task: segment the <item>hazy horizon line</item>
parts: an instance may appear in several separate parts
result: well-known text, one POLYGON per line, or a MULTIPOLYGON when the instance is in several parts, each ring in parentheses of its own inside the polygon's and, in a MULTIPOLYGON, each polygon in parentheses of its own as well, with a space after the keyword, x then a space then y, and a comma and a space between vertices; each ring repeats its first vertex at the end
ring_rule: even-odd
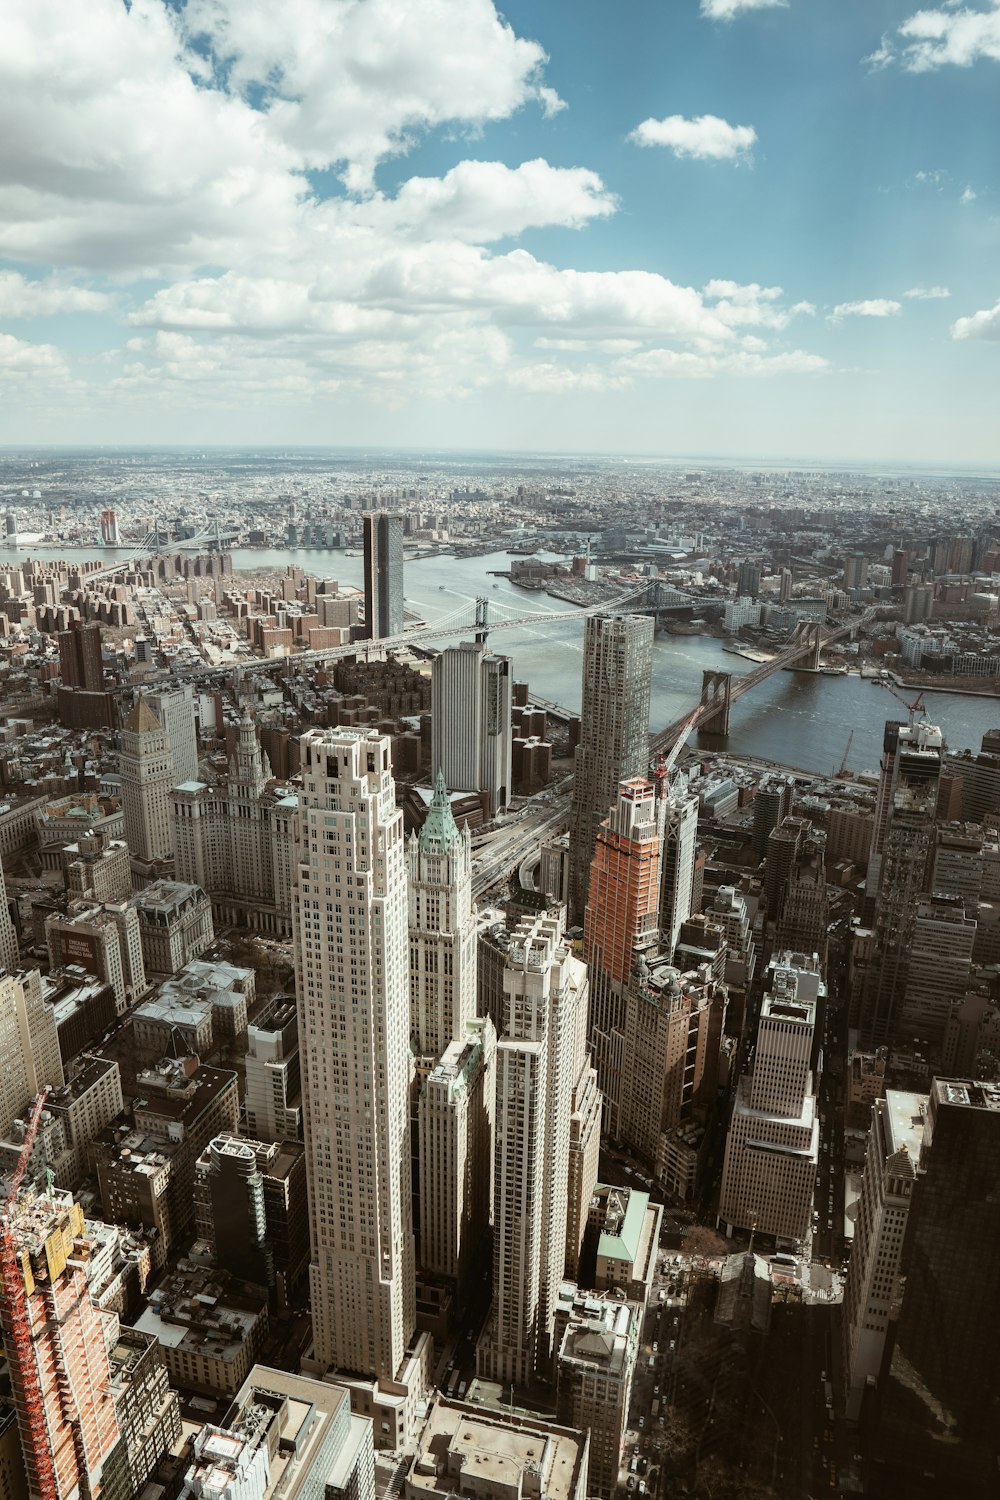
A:
POLYGON ((129 443, 106 442, 22 444, 0 441, 0 454, 125 452, 129 453, 172 452, 193 454, 227 452, 364 454, 369 452, 414 455, 522 458, 544 459, 552 461, 578 459, 650 463, 654 462, 716 464, 770 468, 789 466, 835 468, 858 471, 867 468, 891 468, 917 472, 933 470, 966 475, 1000 476, 1000 461, 977 464, 945 459, 857 458, 781 453, 766 454, 670 452, 651 450, 552 449, 438 444, 423 446, 386 443, 353 444, 257 442, 197 443, 161 442, 129 443))

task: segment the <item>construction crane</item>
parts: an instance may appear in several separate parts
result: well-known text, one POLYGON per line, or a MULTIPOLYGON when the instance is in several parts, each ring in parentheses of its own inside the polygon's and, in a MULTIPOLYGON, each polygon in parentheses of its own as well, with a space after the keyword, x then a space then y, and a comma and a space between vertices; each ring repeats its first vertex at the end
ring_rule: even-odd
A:
POLYGON ((891 683, 883 679, 877 679, 877 685, 890 692, 893 697, 907 709, 909 727, 913 727, 915 715, 919 713, 920 718, 926 718, 924 706, 924 690, 920 690, 912 703, 898 692, 891 683))
POLYGON ((670 775, 698 720, 700 711, 700 704, 699 709, 695 710, 684 723, 678 736, 668 754, 664 755, 662 751, 658 754, 653 769, 653 774, 656 784, 658 797, 664 796, 668 788, 670 775))
POLYGON ((845 751, 839 766, 835 774, 839 778, 843 778, 846 771, 854 736, 854 731, 853 727, 850 731, 845 751))
POLYGON ((43 1500, 58 1500, 58 1487, 53 1455, 49 1441, 43 1395, 35 1360, 23 1270, 15 1245, 13 1220, 18 1194, 32 1151, 49 1090, 46 1086, 36 1098, 28 1123, 21 1152, 11 1178, 0 1215, 0 1316, 9 1358, 20 1388, 21 1400, 18 1413, 30 1489, 43 1500))

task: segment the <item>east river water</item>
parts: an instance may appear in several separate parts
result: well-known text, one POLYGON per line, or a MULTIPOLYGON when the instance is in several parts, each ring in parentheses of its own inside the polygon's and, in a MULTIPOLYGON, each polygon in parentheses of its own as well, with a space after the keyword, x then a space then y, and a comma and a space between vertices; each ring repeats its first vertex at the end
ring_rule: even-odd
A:
MULTIPOLYGON (((884 721, 906 713, 889 693, 856 676, 833 676, 781 671, 766 680, 733 706, 729 739, 703 738, 704 745, 829 775, 841 764, 852 728, 854 735, 847 764, 856 771, 878 769, 884 721)), ((432 623, 480 595, 525 612, 551 613, 572 607, 541 592, 522 590, 490 574, 510 567, 508 554, 499 552, 473 558, 442 556, 406 562, 404 587, 407 609, 432 623)), ((536 693, 574 709, 580 707, 583 623, 563 621, 547 626, 542 623, 496 632, 493 647, 511 657, 516 679, 528 681, 536 693)), ((754 669, 752 662, 723 650, 721 641, 711 636, 674 636, 656 635, 650 724, 654 730, 678 718, 699 699, 703 670, 714 666, 737 674, 754 669)), ((978 749, 985 730, 1000 726, 1000 702, 989 697, 926 693, 927 718, 941 726, 950 749, 978 749)), ((233 549, 233 570, 283 570, 290 562, 319 577, 361 587, 363 559, 338 551, 297 549, 233 549)), ((35 556, 114 561, 113 551, 33 548, 35 556)))

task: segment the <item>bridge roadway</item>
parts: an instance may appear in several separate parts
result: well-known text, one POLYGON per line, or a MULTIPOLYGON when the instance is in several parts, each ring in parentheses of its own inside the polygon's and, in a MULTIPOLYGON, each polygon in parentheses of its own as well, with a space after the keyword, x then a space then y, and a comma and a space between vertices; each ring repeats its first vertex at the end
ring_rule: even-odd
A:
MULTIPOLYGON (((483 837, 480 843, 473 876, 473 893, 478 899, 523 863, 545 837, 565 830, 569 823, 572 777, 565 777, 553 790, 555 794, 541 813, 524 817, 517 827, 483 837)), ((816 649, 814 643, 808 642, 781 653, 770 661, 734 680, 730 698, 731 703, 775 672, 791 665, 816 649)), ((650 736, 650 758, 670 748, 688 723, 690 715, 685 715, 658 733, 650 736)), ((832 642, 852 633, 875 618, 877 610, 871 607, 856 619, 836 628, 820 638, 820 649, 832 642)), ((706 703, 698 711, 698 719, 704 719, 717 709, 718 704, 706 703)))
MULTIPOLYGON (((412 629, 393 636, 353 641, 343 645, 297 652, 287 657, 250 659, 183 667, 171 673, 170 682, 194 682, 220 675, 238 673, 242 676, 272 672, 287 664, 297 667, 403 649, 428 641, 472 634, 478 630, 490 633, 532 625, 582 620, 594 615, 624 609, 644 595, 646 590, 632 591, 594 605, 562 611, 533 611, 478 623, 463 609, 461 620, 451 615, 438 622, 412 629)), ((170 685, 167 680, 155 680, 149 684, 154 687, 170 685)))
MULTIPOLYGON (((772 659, 747 673, 733 676, 729 696, 730 705, 775 672, 788 667, 816 650, 815 642, 807 641, 780 653, 772 659)), ((869 607, 862 615, 820 637, 819 651, 835 641, 851 635, 874 619, 878 612, 876 607, 869 607)), ((650 738, 650 748, 653 755, 667 752, 689 721, 690 715, 683 715, 650 738)), ((692 731, 718 711, 720 705, 717 701, 703 701, 695 710, 692 731)))

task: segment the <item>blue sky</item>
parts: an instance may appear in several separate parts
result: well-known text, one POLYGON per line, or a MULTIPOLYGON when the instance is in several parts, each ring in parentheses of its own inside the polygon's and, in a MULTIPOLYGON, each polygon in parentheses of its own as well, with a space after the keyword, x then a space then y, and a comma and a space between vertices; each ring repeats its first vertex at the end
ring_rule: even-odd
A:
POLYGON ((514 0, 499 12, 490 0, 133 0, 88 0, 85 23, 77 0, 12 0, 0 16, 0 442, 360 443, 1000 464, 1000 0, 916 7, 912 0, 616 0, 514 0))

